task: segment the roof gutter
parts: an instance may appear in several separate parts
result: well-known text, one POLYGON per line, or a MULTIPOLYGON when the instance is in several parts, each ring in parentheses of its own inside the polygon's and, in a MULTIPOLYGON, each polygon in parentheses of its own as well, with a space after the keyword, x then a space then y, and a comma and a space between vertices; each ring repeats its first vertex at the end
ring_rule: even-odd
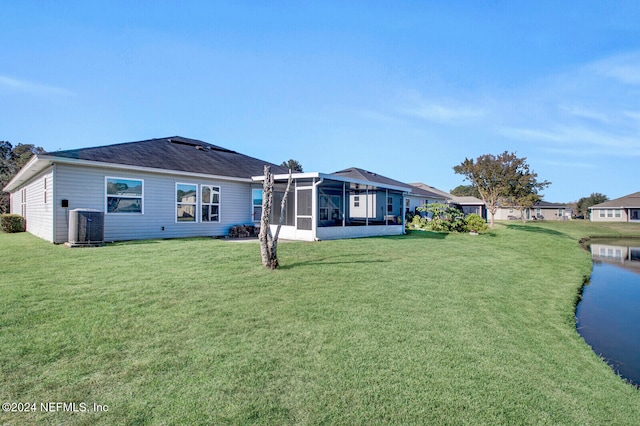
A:
POLYGON ((35 154, 18 172, 7 184, 2 190, 6 192, 11 192, 18 188, 52 164, 46 155, 39 155, 35 154))
POLYGON ((199 178, 214 179, 239 182, 252 182, 251 178, 231 177, 227 176, 198 173, 176 170, 137 166, 69 158, 55 156, 43 154, 44 155, 35 155, 18 173, 6 186, 3 191, 10 192, 16 189, 49 166, 55 164, 63 164, 112 169, 116 169, 170 175, 179 175, 199 178))

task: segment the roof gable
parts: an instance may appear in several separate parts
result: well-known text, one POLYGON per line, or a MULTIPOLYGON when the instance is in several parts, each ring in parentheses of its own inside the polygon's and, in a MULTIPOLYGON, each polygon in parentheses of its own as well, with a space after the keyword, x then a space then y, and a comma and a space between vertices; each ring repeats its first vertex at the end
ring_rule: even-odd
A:
POLYGON ((387 185, 405 188, 409 191, 411 190, 411 186, 405 183, 362 169, 353 167, 332 173, 334 175, 353 179, 366 181, 383 185, 387 185))
POLYGON ((175 136, 172 137, 125 143, 89 148, 85 148, 47 153, 48 156, 142 167, 241 178, 250 178, 264 173, 264 165, 271 165, 273 173, 287 173, 286 168, 221 147, 198 140, 175 136))

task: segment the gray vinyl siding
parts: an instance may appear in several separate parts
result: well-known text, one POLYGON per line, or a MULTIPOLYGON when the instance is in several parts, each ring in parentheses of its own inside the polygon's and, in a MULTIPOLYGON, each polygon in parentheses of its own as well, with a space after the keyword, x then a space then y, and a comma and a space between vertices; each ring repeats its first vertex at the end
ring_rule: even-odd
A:
POLYGON ((68 230, 68 210, 80 208, 95 209, 104 212, 106 207, 105 192, 105 178, 110 177, 143 180, 143 214, 127 213, 113 214, 105 214, 104 219, 105 228, 104 235, 105 241, 163 238, 175 238, 201 236, 225 236, 232 225, 252 223, 252 210, 251 183, 154 173, 58 164, 56 170, 56 224, 55 243, 67 242, 68 230), (187 183, 201 185, 211 185, 220 187, 220 223, 176 223, 176 183, 187 183), (62 199, 68 200, 69 208, 61 208, 62 199))
POLYGON ((22 210, 23 202, 22 198, 23 190, 26 190, 26 212, 25 219, 27 232, 49 241, 53 241, 53 206, 52 202, 53 186, 53 170, 50 168, 33 179, 26 185, 15 191, 11 196, 11 212, 22 215, 22 210), (46 180, 46 190, 45 187, 45 178, 46 180))

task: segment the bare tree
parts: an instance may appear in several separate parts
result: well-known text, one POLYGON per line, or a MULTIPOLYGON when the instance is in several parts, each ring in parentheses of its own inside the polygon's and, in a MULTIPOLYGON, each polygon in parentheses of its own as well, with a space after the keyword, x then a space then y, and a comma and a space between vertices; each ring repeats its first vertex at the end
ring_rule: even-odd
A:
POLYGON ((289 176, 286 189, 281 203, 279 220, 275 235, 272 235, 270 224, 270 216, 273 203, 274 177, 270 170, 270 166, 265 165, 264 170, 263 195, 261 225, 259 235, 261 250, 262 265, 270 269, 275 269, 278 267, 277 248, 277 241, 284 217, 287 198, 293 178, 291 168, 289 171, 289 176))

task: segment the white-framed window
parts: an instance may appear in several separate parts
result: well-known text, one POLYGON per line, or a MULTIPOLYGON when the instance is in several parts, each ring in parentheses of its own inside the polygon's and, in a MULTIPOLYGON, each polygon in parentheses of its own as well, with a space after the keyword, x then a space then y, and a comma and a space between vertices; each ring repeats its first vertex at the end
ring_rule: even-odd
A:
POLYGON ((43 179, 43 203, 46 204, 47 204, 47 179, 45 176, 43 179))
POLYGON ((220 222, 220 187, 208 185, 201 185, 201 222, 220 222))
POLYGON ((614 214, 616 218, 620 218, 621 216, 621 211, 620 209, 616 209, 614 212, 614 214))
POLYGON ((108 214, 143 214, 144 182, 142 179, 123 178, 115 177, 105 177, 105 212, 108 214))
POLYGON ((176 222, 189 222, 193 223, 197 222, 198 185, 189 183, 176 183, 176 222))
POLYGON ((608 209, 607 212, 607 217, 609 218, 613 217, 613 209, 608 209))
POLYGON ((338 195, 328 195, 320 195, 319 200, 319 220, 324 221, 332 220, 336 221, 341 219, 340 207, 340 203, 341 197, 338 195))
POLYGON ((353 197, 354 207, 359 207, 360 205, 360 197, 357 195, 353 197))
POLYGON ((392 213, 393 211, 393 197, 387 197, 387 213, 392 213))
POLYGON ((603 218, 606 217, 605 211, 604 209, 600 209, 599 212, 599 217, 603 218))
POLYGON ((262 189, 252 189, 252 216, 254 222, 261 222, 262 213, 263 191, 262 189))

